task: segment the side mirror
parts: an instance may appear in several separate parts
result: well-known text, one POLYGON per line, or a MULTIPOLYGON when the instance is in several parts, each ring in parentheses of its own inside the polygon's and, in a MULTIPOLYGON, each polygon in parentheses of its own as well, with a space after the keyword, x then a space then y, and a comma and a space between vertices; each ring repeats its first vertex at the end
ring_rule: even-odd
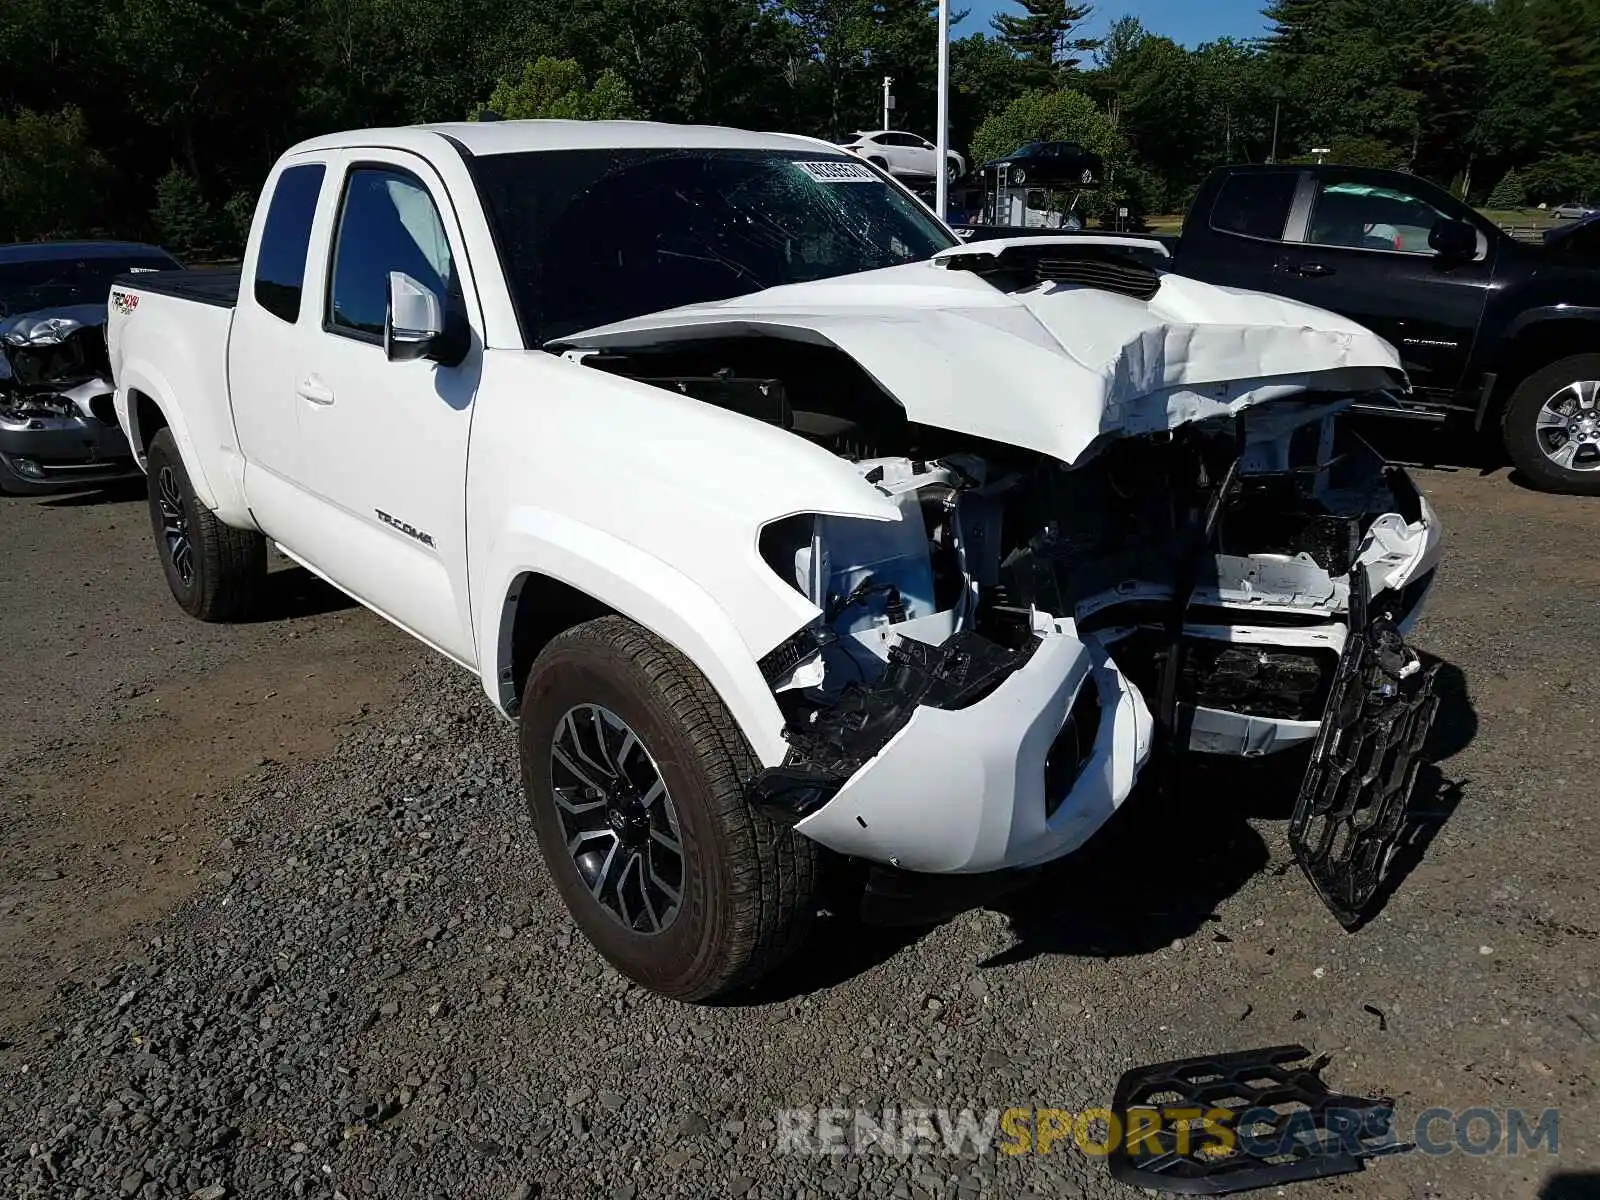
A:
POLYGON ((1478 249, 1478 233, 1475 227, 1467 222, 1449 218, 1442 218, 1433 225, 1429 235, 1429 246, 1441 257, 1449 259, 1470 259, 1476 256, 1478 249))
POLYGON ((392 362, 431 359, 447 366, 457 365, 465 356, 467 348, 464 326, 448 317, 443 300, 425 285, 403 272, 391 272, 388 277, 388 299, 383 336, 385 355, 392 362))

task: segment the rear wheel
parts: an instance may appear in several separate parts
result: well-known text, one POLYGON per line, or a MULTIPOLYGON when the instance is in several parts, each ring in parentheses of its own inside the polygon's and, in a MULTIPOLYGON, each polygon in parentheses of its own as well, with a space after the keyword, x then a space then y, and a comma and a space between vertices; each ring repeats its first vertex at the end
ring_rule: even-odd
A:
POLYGON ((1504 438, 1513 462, 1526 477, 1545 490, 1570 494, 1600 495, 1600 354, 1585 354, 1568 357, 1532 374, 1518 386, 1507 405, 1503 421, 1504 438))
POLYGON ((195 494, 169 428, 157 431, 147 451, 149 512, 159 555, 172 595, 189 615, 211 622, 235 621, 247 615, 257 598, 266 574, 266 543, 260 532, 236 529, 222 523, 195 494))
POLYGON ((751 984, 780 964, 801 944, 815 914, 817 851, 812 843, 747 804, 743 787, 760 767, 727 710, 703 676, 675 649, 625 618, 610 616, 575 627, 553 640, 530 669, 520 716, 519 746, 526 796, 544 858, 558 890, 585 935, 618 970, 644 987, 678 1000, 701 1000, 751 984))

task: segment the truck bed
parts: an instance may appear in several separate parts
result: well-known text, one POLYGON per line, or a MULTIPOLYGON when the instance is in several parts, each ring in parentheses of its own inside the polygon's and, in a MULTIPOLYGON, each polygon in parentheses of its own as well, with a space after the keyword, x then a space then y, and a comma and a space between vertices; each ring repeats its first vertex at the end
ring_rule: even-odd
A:
POLYGON ((133 273, 115 279, 116 284, 147 293, 158 294, 224 308, 233 308, 237 303, 242 274, 240 266, 133 273))

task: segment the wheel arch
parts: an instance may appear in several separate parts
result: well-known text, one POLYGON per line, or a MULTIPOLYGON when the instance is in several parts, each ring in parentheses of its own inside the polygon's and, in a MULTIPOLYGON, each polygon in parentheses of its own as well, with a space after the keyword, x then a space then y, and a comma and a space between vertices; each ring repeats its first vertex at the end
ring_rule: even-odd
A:
POLYGON ((1478 429, 1492 429, 1498 424, 1512 395, 1530 375, 1564 358, 1594 352, 1600 343, 1600 309, 1585 309, 1568 312, 1554 309, 1532 311, 1523 315, 1509 330, 1504 349, 1497 362, 1494 383, 1478 415, 1478 429))
POLYGON ((486 693, 507 716, 517 715, 527 674, 540 650, 563 631, 601 616, 615 614, 635 622, 683 653, 707 680, 732 715, 758 759, 766 766, 779 765, 787 753, 781 712, 751 650, 726 611, 706 591, 676 568, 605 532, 552 513, 523 513, 493 551, 497 560, 510 564, 490 574, 498 582, 487 591, 479 627, 483 632, 482 680, 486 693))
POLYGON ((162 427, 170 430, 197 497, 210 509, 219 508, 216 492, 206 474, 181 406, 172 401, 172 392, 161 375, 144 364, 126 364, 118 381, 126 412, 128 442, 141 469, 148 469, 148 446, 162 427))

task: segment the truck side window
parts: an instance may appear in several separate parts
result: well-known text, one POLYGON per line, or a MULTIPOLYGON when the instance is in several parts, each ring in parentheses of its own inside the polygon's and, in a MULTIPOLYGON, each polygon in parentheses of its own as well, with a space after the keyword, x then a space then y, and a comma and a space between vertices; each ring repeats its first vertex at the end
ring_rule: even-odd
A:
POLYGON ((1261 172, 1239 172, 1227 178, 1219 192, 1211 212, 1211 228, 1220 232, 1273 241, 1281 240, 1299 180, 1299 173, 1291 171, 1261 172))
POLYGON ((1428 242, 1434 224, 1446 217, 1436 207, 1407 192, 1384 186, 1324 180, 1320 183, 1307 237, 1309 244, 1428 255, 1434 253, 1428 242))
POLYGON ((432 198, 418 179, 402 170, 360 166, 349 173, 334 249, 326 326, 331 331, 368 340, 381 338, 387 310, 389 273, 402 271, 430 289, 444 302, 450 294, 454 267, 447 237, 432 198))
POLYGON ((288 168, 280 176, 273 194, 262 236, 255 269, 254 295, 258 304, 277 317, 292 324, 298 320, 312 224, 325 173, 323 164, 307 164, 288 168))

